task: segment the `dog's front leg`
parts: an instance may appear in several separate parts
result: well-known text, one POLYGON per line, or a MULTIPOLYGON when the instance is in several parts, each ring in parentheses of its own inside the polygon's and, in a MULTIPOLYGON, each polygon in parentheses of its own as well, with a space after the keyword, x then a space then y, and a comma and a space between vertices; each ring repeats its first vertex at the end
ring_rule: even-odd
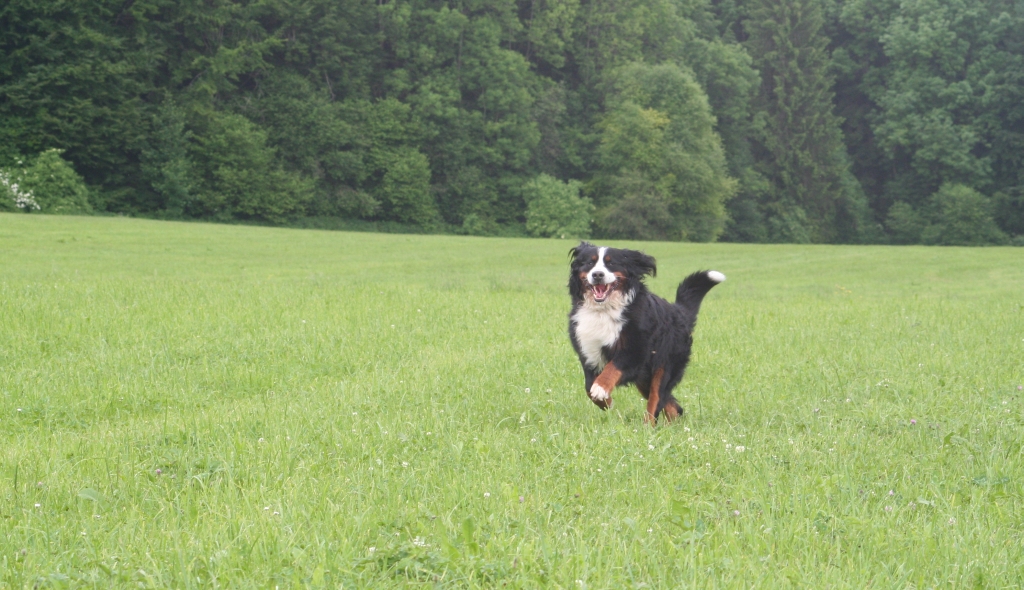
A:
POLYGON ((607 403, 605 399, 597 399, 590 393, 598 376, 590 367, 584 365, 585 387, 585 391, 593 403, 602 409, 607 409, 609 404, 607 403))
POLYGON ((611 408, 612 403, 611 392, 617 386, 620 381, 622 376, 622 372, 613 362, 609 362, 589 387, 588 392, 590 397, 593 402, 603 409, 611 408))

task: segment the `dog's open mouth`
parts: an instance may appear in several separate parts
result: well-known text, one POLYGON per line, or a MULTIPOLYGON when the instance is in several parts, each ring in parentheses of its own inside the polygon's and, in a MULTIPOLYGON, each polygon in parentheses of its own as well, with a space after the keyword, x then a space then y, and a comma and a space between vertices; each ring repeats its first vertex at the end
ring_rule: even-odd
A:
POLYGON ((593 294, 595 302, 601 303, 606 300, 613 290, 614 282, 609 284, 597 284, 591 285, 591 290, 593 294))

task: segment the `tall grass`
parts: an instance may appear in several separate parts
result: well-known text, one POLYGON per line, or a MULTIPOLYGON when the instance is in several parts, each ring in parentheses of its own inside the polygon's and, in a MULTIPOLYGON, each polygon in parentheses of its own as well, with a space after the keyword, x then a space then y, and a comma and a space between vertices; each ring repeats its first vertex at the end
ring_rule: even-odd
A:
POLYGON ((650 429, 635 389, 616 390, 614 409, 602 413, 587 400, 566 333, 567 241, 364 234, 91 218, 0 215, 0 587, 564 587, 1017 587, 1024 583, 1024 429, 1024 260, 1016 249, 635 244, 659 259, 652 290, 668 296, 683 275, 700 268, 718 269, 730 277, 704 300, 690 370, 676 393, 688 412, 683 421, 650 429))

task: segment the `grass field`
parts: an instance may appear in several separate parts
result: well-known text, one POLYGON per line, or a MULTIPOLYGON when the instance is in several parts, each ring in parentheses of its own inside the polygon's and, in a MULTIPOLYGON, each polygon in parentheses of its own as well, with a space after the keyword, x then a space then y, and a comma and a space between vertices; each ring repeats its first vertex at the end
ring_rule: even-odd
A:
POLYGON ((157 222, 115 218, 71 218, 2 214, 0 218, 0 587, 451 587, 638 588, 717 587, 1021 587, 1024 574, 1024 250, 641 243, 660 263, 653 290, 667 296, 692 269, 715 268, 729 277, 704 300, 690 370, 676 393, 689 414, 673 425, 648 428, 636 389, 617 389, 613 411, 601 412, 588 400, 566 334, 568 241, 386 235, 157 222))

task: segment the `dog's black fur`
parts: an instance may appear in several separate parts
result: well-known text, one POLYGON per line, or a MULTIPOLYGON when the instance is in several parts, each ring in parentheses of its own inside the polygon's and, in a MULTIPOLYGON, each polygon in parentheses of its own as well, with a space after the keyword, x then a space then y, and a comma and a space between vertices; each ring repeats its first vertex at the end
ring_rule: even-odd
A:
POLYGON ((604 410, 611 406, 611 391, 617 386, 635 383, 648 404, 645 419, 653 425, 662 411, 670 421, 682 415, 683 409, 672 395, 673 388, 681 381, 691 353, 692 335, 700 305, 706 293, 726 277, 717 271, 702 271, 691 274, 679 285, 674 305, 648 291, 644 281, 646 276, 656 274, 656 260, 640 251, 599 247, 584 241, 570 251, 571 271, 568 285, 573 307, 569 315, 569 335, 584 370, 586 391, 593 402, 604 410))

